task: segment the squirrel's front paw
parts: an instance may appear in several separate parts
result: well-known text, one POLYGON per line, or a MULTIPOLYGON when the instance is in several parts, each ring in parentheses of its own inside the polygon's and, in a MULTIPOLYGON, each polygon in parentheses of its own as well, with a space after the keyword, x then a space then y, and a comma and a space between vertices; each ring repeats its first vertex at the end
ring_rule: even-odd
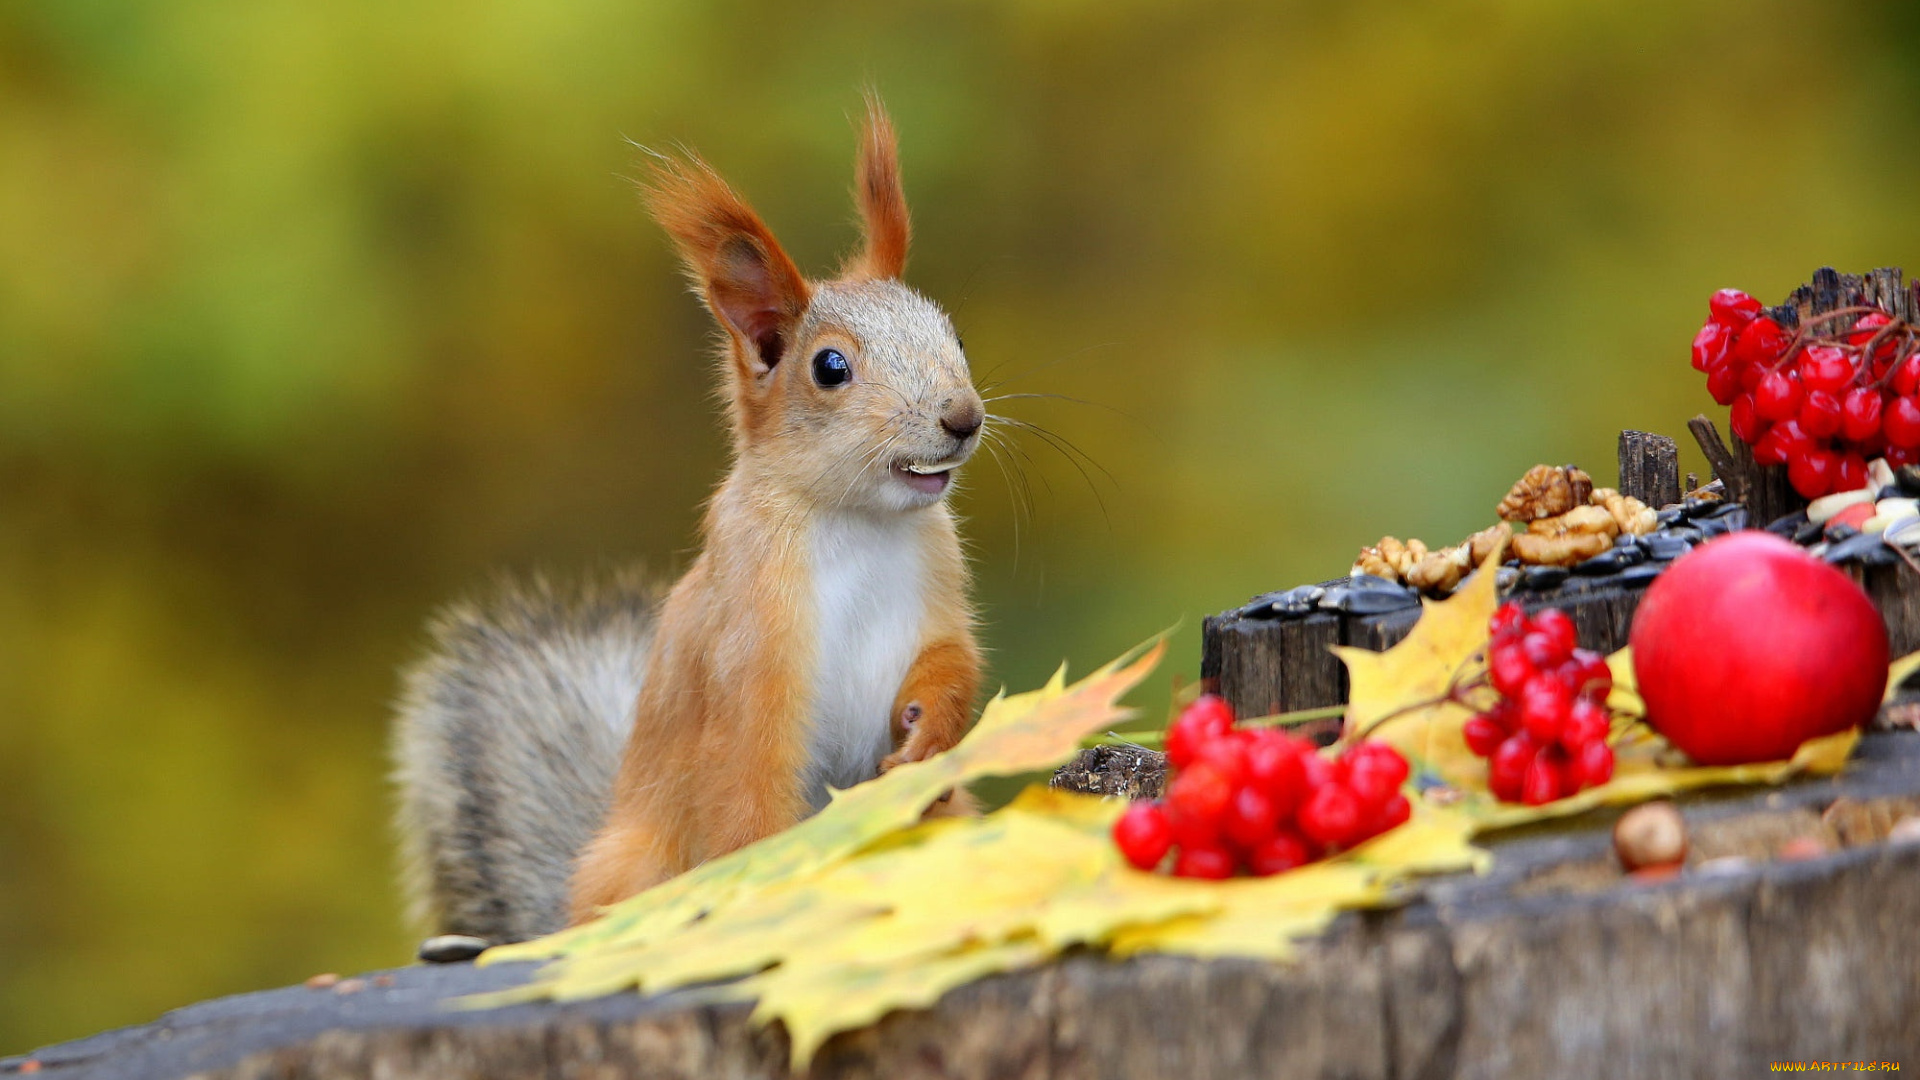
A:
POLYGON ((899 734, 898 750, 882 759, 879 770, 883 773, 905 763, 925 760, 951 748, 957 741, 941 731, 920 724, 924 712, 918 702, 908 702, 896 718, 896 730, 899 734))

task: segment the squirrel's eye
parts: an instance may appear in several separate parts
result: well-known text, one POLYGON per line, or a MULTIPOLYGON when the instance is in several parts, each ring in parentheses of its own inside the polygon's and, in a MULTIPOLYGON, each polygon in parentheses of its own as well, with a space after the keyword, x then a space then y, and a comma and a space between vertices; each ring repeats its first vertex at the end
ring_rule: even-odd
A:
POLYGON ((832 349, 823 349, 814 356, 812 363, 813 377, 817 384, 823 387, 831 387, 843 384, 850 380, 851 373, 849 363, 841 353, 832 349))

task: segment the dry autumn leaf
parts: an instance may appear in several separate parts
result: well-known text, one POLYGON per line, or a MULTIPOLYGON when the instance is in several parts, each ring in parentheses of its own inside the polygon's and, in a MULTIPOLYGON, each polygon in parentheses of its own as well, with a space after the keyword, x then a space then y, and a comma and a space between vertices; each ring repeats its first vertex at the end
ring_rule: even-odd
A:
POLYGON ((1442 601, 1425 601, 1421 617, 1405 639, 1382 654, 1356 647, 1333 647, 1348 669, 1350 689, 1345 731, 1388 742, 1420 772, 1453 786, 1485 785, 1486 764, 1469 751, 1460 732, 1471 712, 1446 698, 1458 671, 1489 641, 1488 624, 1498 604, 1492 565, 1477 570, 1453 595, 1442 601))
MULTIPOLYGON (((913 825, 928 805, 947 790, 974 780, 1051 768, 1072 756, 1081 738, 1129 716, 1116 702, 1157 663, 1165 647, 1161 641, 1130 661, 1116 660, 1068 688, 1061 670, 1043 689, 991 700, 972 731, 952 750, 924 761, 909 763, 847 791, 835 792, 831 804, 795 827, 707 863, 611 908, 602 919, 544 938, 488 951, 481 962, 545 958, 600 944, 628 949, 674 932, 726 904, 771 884, 790 880, 843 857, 880 838, 913 825)), ((581 997, 621 988, 596 986, 581 997)))

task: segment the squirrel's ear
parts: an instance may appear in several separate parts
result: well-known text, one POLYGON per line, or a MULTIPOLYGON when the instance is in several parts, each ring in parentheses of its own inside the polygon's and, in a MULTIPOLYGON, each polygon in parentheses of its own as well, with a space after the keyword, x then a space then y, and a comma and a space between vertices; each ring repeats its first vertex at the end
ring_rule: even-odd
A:
POLYGON ((807 284, 760 217, 704 162, 691 154, 685 159, 658 157, 643 191, 648 209, 672 239, 696 287, 720 323, 736 341, 738 354, 759 373, 776 365, 811 297, 807 284))
POLYGON ((866 113, 856 167, 856 200, 863 225, 864 241, 862 249, 851 258, 844 269, 845 276, 860 278, 898 278, 905 271, 910 235, 910 220, 900 178, 896 135, 891 121, 877 94, 870 90, 866 95, 866 113))

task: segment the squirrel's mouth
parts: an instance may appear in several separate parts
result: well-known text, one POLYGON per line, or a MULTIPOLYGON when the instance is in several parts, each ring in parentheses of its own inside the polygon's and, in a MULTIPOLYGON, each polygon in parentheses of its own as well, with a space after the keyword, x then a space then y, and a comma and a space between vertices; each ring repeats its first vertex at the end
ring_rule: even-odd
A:
POLYGON ((895 477, 914 490, 927 494, 936 495, 942 494, 950 482, 952 473, 962 462, 959 458, 949 461, 927 464, 907 462, 896 463, 891 470, 895 477))

